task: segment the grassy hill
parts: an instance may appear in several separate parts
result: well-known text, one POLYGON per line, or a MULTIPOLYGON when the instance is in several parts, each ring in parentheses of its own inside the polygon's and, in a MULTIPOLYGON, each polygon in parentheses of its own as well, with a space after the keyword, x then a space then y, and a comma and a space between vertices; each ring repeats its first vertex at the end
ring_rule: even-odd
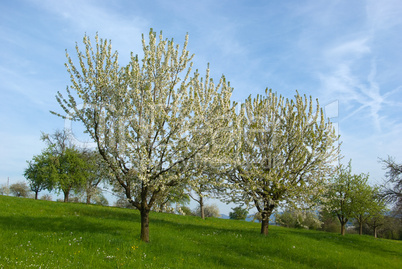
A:
POLYGON ((378 239, 367 236, 351 235, 341 236, 336 234, 313 231, 281 228, 271 226, 269 237, 259 235, 259 223, 209 218, 204 220, 195 217, 158 213, 151 213, 150 232, 151 243, 139 242, 140 224, 139 212, 135 210, 79 204, 68 204, 19 198, 0 196, 0 268, 402 268, 402 242, 378 239))

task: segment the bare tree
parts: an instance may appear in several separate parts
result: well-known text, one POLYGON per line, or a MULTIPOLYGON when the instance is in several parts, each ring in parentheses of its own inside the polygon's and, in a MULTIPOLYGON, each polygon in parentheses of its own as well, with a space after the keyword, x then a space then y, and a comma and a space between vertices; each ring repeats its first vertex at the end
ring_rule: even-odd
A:
POLYGON ((388 159, 384 160, 380 159, 383 164, 386 171, 386 180, 383 187, 381 195, 389 202, 394 204, 394 212, 402 219, 402 164, 396 163, 395 159, 389 156, 388 155, 388 159))

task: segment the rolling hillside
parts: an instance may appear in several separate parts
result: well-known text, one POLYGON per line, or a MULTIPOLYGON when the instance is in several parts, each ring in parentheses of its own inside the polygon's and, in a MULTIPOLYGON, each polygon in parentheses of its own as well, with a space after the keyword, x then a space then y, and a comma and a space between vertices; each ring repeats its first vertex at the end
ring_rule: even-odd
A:
POLYGON ((158 213, 151 213, 150 234, 151 242, 147 244, 139 241, 140 225, 139 213, 135 210, 80 204, 68 204, 11 197, 0 196, 0 268, 399 268, 402 264, 402 242, 378 239, 367 236, 349 235, 342 237, 336 234, 314 231, 291 229, 271 226, 269 236, 265 237, 259 234, 260 227, 258 223, 220 219, 202 219, 195 217, 158 213))

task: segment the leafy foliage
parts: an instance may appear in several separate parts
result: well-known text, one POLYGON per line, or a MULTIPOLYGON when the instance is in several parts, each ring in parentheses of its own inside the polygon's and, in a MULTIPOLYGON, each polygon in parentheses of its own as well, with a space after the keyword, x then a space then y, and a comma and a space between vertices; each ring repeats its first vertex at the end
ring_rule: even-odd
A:
POLYGON ((35 199, 38 199, 38 193, 43 190, 47 190, 51 191, 55 185, 56 179, 55 177, 56 169, 51 149, 52 148, 48 148, 39 155, 34 156, 32 160, 28 162, 28 168, 25 169, 24 174, 25 178, 28 180, 30 188, 35 194, 35 199))
POLYGON ((322 224, 320 230, 328 232, 333 232, 331 233, 339 232, 341 227, 338 217, 333 214, 327 210, 325 209, 321 209, 319 213, 319 218, 322 224))
POLYGON ((230 219, 239 220, 245 220, 247 218, 248 212, 247 208, 243 208, 240 206, 236 206, 238 207, 232 208, 233 211, 229 213, 229 215, 230 219))
POLYGON ((360 229, 359 230, 361 235, 362 233, 363 224, 367 222, 371 218, 375 218, 379 214, 381 215, 385 208, 385 205, 379 194, 379 189, 376 187, 371 187, 368 183, 368 175, 363 173, 357 175, 352 173, 351 161, 350 160, 347 167, 340 166, 336 176, 334 176, 327 192, 325 205, 327 210, 339 219, 341 226, 341 234, 345 235, 345 226, 347 222, 353 218, 355 218, 359 224, 360 229))

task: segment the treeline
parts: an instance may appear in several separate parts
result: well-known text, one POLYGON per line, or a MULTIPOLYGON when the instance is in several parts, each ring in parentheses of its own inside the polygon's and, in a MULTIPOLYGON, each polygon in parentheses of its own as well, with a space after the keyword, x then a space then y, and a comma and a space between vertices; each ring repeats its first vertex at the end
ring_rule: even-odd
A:
MULTIPOLYGON (((27 161, 27 167, 23 173, 28 182, 28 186, 23 182, 13 184, 9 187, 9 191, 19 197, 27 197, 30 191, 34 193, 34 198, 38 200, 40 192, 46 190, 49 192, 63 193, 63 202, 69 202, 71 194, 74 193, 73 201, 108 205, 108 202, 99 187, 101 183, 106 183, 108 180, 108 171, 101 157, 96 151, 73 147, 66 131, 57 131, 53 134, 42 134, 41 140, 45 142, 47 146, 40 154, 33 157, 32 160, 27 161)), ((46 195, 42 199, 50 200, 50 195, 46 195)), ((2 186, 4 192, 7 191, 5 186, 2 186)))
POLYGON ((400 186, 402 182, 402 165, 395 162, 390 156, 387 160, 380 160, 386 170, 386 176, 387 180, 380 186, 371 186, 368 182, 369 175, 364 173, 356 175, 352 173, 351 160, 346 167, 341 166, 334 177, 332 177, 326 193, 319 202, 319 208, 315 211, 306 211, 290 208, 281 213, 276 213, 276 223, 284 227, 315 229, 333 232, 339 232, 343 235, 347 232, 372 235, 376 237, 401 240, 402 238, 402 207, 401 190, 400 186), (350 226, 346 229, 346 224, 350 226))
MULTIPOLYGON (((402 236, 401 185, 402 165, 396 163, 392 158, 381 161, 386 171, 386 180, 382 186, 371 186, 368 181, 369 174, 353 174, 351 161, 345 166, 339 166, 335 175, 331 178, 324 194, 316 202, 315 211, 289 205, 283 207, 284 211, 275 213, 275 224, 286 227, 321 230, 330 232, 351 233, 368 234, 377 237, 401 240, 402 236)), ((0 195, 7 195, 11 194, 17 197, 29 197, 32 192, 37 200, 40 192, 46 190, 50 192, 55 191, 64 194, 64 202, 82 202, 109 205, 99 186, 100 183, 107 184, 113 184, 109 169, 96 151, 75 148, 70 142, 68 135, 65 131, 56 131, 53 135, 42 134, 41 140, 46 142, 47 148, 40 154, 35 156, 30 160, 24 174, 28 182, 29 186, 24 182, 15 183, 8 187, 4 186, 0 187, 0 195), (70 199, 70 192, 74 192, 74 198, 70 199)), ((221 184, 205 186, 208 179, 203 179, 204 187, 192 189, 185 185, 181 191, 177 190, 154 204, 154 211, 206 217, 219 217, 219 209, 214 205, 204 205, 205 198, 211 197, 228 199, 225 195, 226 191, 221 184), (200 204, 196 209, 192 210, 187 206, 191 198, 200 204)), ((114 205, 119 207, 134 208, 127 200, 118 185, 114 184, 113 191, 118 198, 114 205)), ((247 218, 248 210, 237 205, 229 215, 231 219, 243 220, 247 218)), ((261 213, 256 213, 252 218, 261 222, 261 213)), ((51 200, 50 196, 46 194, 40 199, 51 200)))

